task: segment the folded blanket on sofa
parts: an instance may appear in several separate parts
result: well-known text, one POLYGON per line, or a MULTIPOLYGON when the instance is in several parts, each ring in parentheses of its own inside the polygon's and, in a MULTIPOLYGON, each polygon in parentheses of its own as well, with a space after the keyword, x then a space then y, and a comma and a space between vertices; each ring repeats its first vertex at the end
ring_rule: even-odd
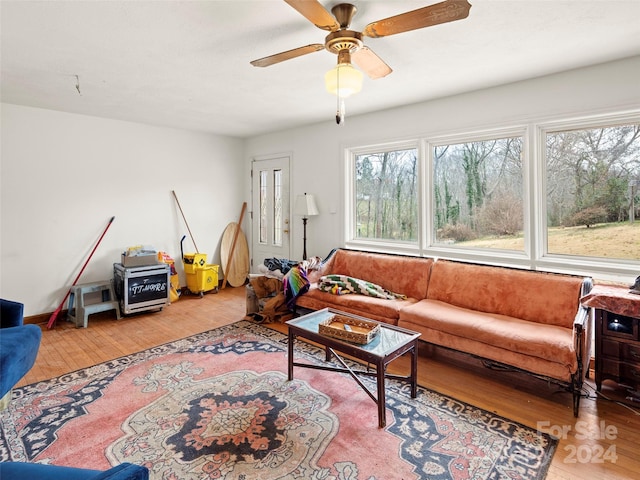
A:
POLYGON ((391 292, 376 284, 359 279, 344 275, 327 275, 320 278, 318 285, 318 289, 322 291, 338 295, 349 294, 360 294, 385 299, 406 299, 405 295, 395 293, 391 292))

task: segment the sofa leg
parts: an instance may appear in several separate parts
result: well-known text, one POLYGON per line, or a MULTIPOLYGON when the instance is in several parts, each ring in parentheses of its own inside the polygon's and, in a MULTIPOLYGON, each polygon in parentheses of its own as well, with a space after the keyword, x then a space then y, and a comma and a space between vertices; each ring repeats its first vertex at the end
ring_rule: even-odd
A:
POLYGON ((579 406, 581 395, 581 389, 575 388, 574 386, 573 393, 573 413, 575 418, 579 417, 578 416, 579 410, 579 406))

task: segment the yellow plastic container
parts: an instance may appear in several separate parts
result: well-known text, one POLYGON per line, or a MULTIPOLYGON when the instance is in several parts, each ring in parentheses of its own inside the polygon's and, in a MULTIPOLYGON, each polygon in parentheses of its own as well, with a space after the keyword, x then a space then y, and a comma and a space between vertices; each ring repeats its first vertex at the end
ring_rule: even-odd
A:
POLYGON ((186 274, 195 274, 197 269, 206 267, 207 254, 202 254, 196 253, 194 254, 184 254, 183 259, 184 265, 184 269, 186 274))
POLYGON ((218 287, 218 273, 219 267, 218 265, 206 264, 202 267, 198 266, 194 267, 194 273, 188 273, 186 269, 186 263, 185 266, 185 270, 187 286, 188 290, 192 293, 201 295, 206 292, 213 290, 217 291, 218 287))

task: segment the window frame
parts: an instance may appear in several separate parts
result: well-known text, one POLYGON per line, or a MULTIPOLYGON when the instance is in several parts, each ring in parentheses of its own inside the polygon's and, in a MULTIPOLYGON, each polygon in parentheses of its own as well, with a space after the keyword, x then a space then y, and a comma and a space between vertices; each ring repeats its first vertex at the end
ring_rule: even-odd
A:
POLYGON ((350 248, 372 251, 401 253, 415 255, 421 255, 420 249, 422 232, 422 223, 420 218, 421 204, 424 188, 424 182, 421 158, 423 158, 422 143, 417 139, 408 139, 406 140, 392 141, 387 143, 345 148, 345 182, 344 186, 345 210, 345 222, 344 226, 345 238, 345 245, 350 248), (365 239, 356 237, 356 181, 355 164, 357 156, 365 154, 377 154, 386 152, 415 149, 417 153, 416 167, 417 177, 417 191, 418 225, 416 241, 400 241, 381 239, 365 239))
POLYGON ((421 218, 426 220, 424 227, 426 229, 423 250, 429 257, 434 254, 448 258, 484 262, 486 258, 497 258, 508 261, 509 265, 518 266, 527 264, 531 257, 531 252, 527 240, 530 230, 531 206, 530 198, 531 194, 529 167, 529 128, 525 125, 517 125, 517 126, 474 131, 449 135, 435 136, 424 140, 427 157, 425 170, 429 172, 429 185, 433 185, 434 164, 433 151, 435 147, 456 144, 485 141, 518 136, 522 137, 522 157, 523 223, 524 247, 522 251, 480 248, 461 245, 446 246, 440 243, 434 243, 435 201, 433 187, 429 195, 429 203, 421 218))
POLYGON ((581 256, 551 253, 548 252, 547 205, 546 187, 547 177, 547 166, 546 147, 547 133, 560 131, 604 128, 632 123, 640 123, 640 112, 623 112, 621 113, 596 115, 542 122, 536 125, 535 137, 537 154, 541 160, 536 164, 536 173, 540 187, 539 192, 539 209, 536 223, 538 227, 537 235, 536 264, 540 269, 570 273, 587 270, 591 274, 607 280, 617 281, 618 277, 628 275, 637 276, 640 271, 640 258, 636 261, 629 259, 581 256))

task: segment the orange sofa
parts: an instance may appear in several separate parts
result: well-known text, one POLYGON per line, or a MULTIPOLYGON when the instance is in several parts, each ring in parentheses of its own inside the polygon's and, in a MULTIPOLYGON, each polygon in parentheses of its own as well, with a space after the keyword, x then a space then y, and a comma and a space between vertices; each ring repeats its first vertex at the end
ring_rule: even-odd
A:
POLYGON ((470 354, 500 365, 529 373, 565 386, 573 395, 574 416, 578 415, 580 394, 590 357, 591 324, 589 310, 580 305, 580 298, 591 290, 591 278, 513 269, 443 260, 337 249, 329 255, 318 270, 308 274, 311 285, 308 292, 297 299, 296 306, 311 310, 330 307, 420 332, 422 341, 470 354), (377 284, 392 292, 405 295, 407 299, 389 300, 354 294, 336 295, 318 290, 319 277, 330 274, 345 275, 377 284))

